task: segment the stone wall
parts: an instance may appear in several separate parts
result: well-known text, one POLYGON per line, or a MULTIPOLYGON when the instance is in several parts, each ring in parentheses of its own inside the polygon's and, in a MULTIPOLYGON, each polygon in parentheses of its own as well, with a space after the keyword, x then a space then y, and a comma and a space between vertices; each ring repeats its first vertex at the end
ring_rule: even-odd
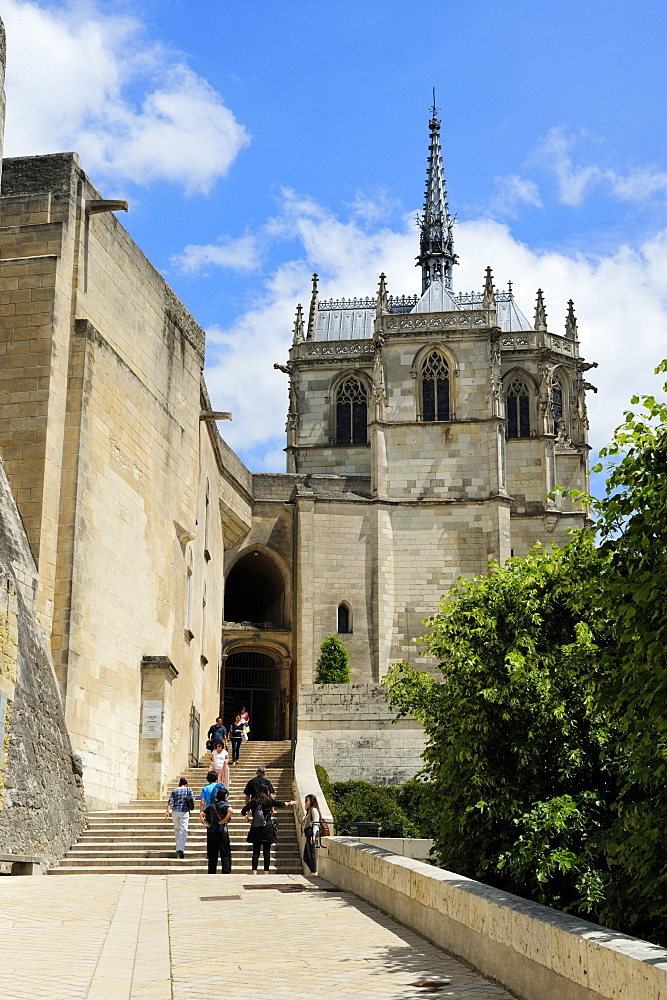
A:
POLYGON ((34 616, 34 598, 37 581, 36 568, 20 518, 10 491, 4 468, 0 461, 0 738, 0 853, 40 854, 50 861, 59 858, 76 839, 85 822, 81 759, 73 754, 49 650, 34 616))
POLYGON ((298 726, 299 737, 312 737, 315 762, 325 767, 332 781, 361 780, 376 784, 400 784, 412 778, 422 766, 421 756, 425 743, 422 727, 413 719, 404 719, 394 722, 395 714, 390 711, 385 693, 379 684, 369 682, 360 684, 338 685, 299 685, 298 726))

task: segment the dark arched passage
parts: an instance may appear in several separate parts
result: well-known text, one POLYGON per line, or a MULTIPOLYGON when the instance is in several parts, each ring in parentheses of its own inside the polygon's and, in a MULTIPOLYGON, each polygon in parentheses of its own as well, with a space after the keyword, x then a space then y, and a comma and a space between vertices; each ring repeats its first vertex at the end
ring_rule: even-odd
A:
POLYGON ((228 728, 235 717, 245 706, 250 716, 250 740, 277 740, 285 738, 284 711, 281 702, 280 668, 272 656, 252 650, 244 650, 227 656, 225 667, 224 705, 222 713, 225 724, 228 728))
POLYGON ((281 626, 285 625, 285 589, 282 574, 274 561, 260 550, 252 550, 236 563, 229 573, 226 583, 224 615, 226 621, 235 622, 270 623, 281 626))

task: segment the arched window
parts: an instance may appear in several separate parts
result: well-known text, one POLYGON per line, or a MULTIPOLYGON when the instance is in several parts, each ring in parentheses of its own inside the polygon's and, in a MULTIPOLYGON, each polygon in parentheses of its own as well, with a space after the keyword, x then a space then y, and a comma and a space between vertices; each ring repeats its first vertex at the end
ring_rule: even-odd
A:
POLYGON ((434 351, 423 361, 421 373, 422 403, 422 421, 437 421, 448 420, 450 416, 449 368, 445 359, 438 351, 434 351))
POLYGON ((338 606, 337 617, 337 632, 340 634, 349 634, 351 631, 351 619, 349 605, 342 603, 338 606))
POLYGON ((506 391, 507 434, 507 438, 525 438, 530 437, 530 416, 529 411, 530 399, 528 387, 521 376, 515 375, 509 384, 506 391))
POLYGON ((336 396, 336 441, 337 445, 360 444, 367 444, 367 389, 360 379, 355 376, 350 376, 339 387, 336 396))
POLYGON ((558 422, 563 416, 563 389, 561 381, 557 376, 552 379, 552 400, 554 424, 554 434, 558 434, 558 422))

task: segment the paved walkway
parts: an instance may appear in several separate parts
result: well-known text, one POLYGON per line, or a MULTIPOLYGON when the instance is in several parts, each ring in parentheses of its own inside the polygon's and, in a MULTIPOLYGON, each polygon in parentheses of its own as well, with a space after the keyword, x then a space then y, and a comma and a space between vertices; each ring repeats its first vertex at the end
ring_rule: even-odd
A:
POLYGON ((487 981, 353 895, 327 886, 323 881, 274 874, 267 876, 97 875, 0 878, 0 933, 1 949, 0 1000, 24 1000, 45 997, 54 1000, 214 1000, 223 996, 246 1000, 394 1000, 430 996, 468 1000, 510 1000, 510 993, 487 981), (420 980, 441 984, 440 988, 414 985, 420 980), (291 892, 257 886, 289 886, 291 892), (209 896, 233 898, 205 900, 209 896))

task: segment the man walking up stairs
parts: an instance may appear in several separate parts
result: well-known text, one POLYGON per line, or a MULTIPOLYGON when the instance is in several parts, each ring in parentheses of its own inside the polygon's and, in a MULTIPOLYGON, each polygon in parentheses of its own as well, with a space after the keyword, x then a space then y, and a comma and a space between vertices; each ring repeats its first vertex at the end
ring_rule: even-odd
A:
MULTIPOLYGON (((126 806, 90 813, 88 827, 58 866, 49 870, 49 874, 149 874, 206 873, 206 828, 199 822, 198 799, 208 771, 207 761, 203 766, 186 770, 174 779, 172 786, 177 785, 181 776, 186 777, 195 797, 195 810, 191 815, 184 860, 177 858, 173 846, 173 824, 164 820, 165 800, 135 800, 126 806)), ((250 873, 252 847, 245 841, 248 825, 239 812, 245 803, 244 788, 261 764, 266 767, 266 775, 275 787, 276 798, 286 800, 293 798, 291 747, 290 741, 251 741, 243 744, 239 762, 231 771, 230 801, 234 812, 229 828, 233 862, 232 871, 236 874, 250 873)), ((288 808, 278 812, 278 842, 273 847, 271 871, 280 874, 301 874, 300 853, 292 810, 288 808)))

